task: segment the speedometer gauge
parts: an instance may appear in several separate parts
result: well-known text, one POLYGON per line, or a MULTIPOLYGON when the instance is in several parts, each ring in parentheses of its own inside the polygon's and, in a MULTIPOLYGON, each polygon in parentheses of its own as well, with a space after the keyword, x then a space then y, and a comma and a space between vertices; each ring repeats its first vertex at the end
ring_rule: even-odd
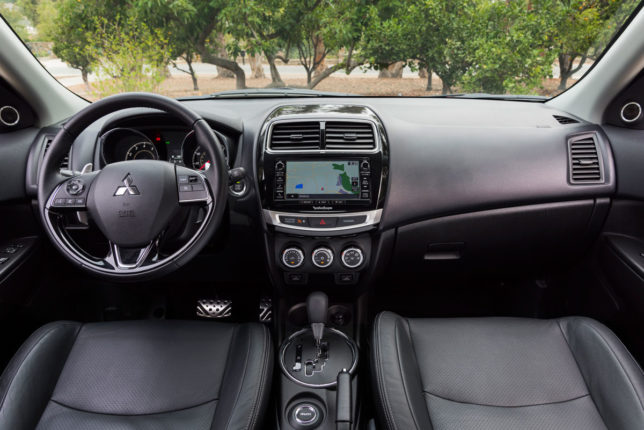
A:
POLYGON ((210 162, 208 159, 207 151, 203 150, 201 146, 198 146, 195 150, 192 157, 192 168, 196 170, 207 170, 210 166, 210 162))
POLYGON ((131 146, 128 150, 126 154, 126 160, 158 160, 159 156, 155 146, 150 142, 138 142, 131 146))

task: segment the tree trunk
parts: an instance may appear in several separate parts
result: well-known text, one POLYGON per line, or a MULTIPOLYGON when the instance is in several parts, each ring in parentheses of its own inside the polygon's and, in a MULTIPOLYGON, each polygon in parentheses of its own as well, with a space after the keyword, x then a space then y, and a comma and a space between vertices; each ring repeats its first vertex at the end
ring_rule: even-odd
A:
POLYGON ((200 46, 200 51, 207 51, 205 52, 200 52, 201 57, 203 62, 215 65, 219 68, 222 68, 230 71, 235 76, 236 80, 236 89, 243 89, 247 88, 246 85, 245 72, 235 61, 220 57, 210 54, 207 50, 200 46))
POLYGON ((426 90, 427 91, 432 91, 433 89, 432 84, 433 72, 430 70, 426 70, 427 79, 426 90))
POLYGON ((316 76, 321 73, 326 69, 326 63, 325 59, 326 55, 326 49, 323 41, 321 37, 315 35, 315 47, 314 60, 315 70, 313 71, 313 75, 316 76))
MULTIPOLYGON (((217 41, 217 56, 224 59, 229 60, 228 54, 226 50, 225 37, 223 33, 218 33, 216 37, 217 41)), ((235 73, 231 70, 223 66, 217 66, 218 77, 225 78, 231 78, 235 77, 235 73)))
POLYGON ((567 85, 567 81, 570 75, 570 71, 572 67, 572 63, 573 59, 570 55, 564 54, 559 54, 558 59, 559 64, 560 78, 559 76, 560 81, 558 89, 561 90, 565 90, 567 85))
POLYGON ((192 81, 193 85, 193 90, 195 91, 199 91, 198 83, 197 79, 196 74, 192 66, 192 61, 191 59, 187 61, 187 63, 188 67, 192 81))
POLYGON ((265 75, 262 63, 262 58, 261 54, 257 53, 249 56, 249 63, 252 72, 251 77, 255 79, 261 79, 265 78, 265 75))
POLYGON ((275 62, 275 56, 266 54, 267 61, 269 64, 270 71, 272 83, 271 86, 285 86, 285 85, 280 75, 275 62))
POLYGON ((418 72, 419 78, 424 79, 426 79, 428 75, 427 69, 425 68, 420 68, 418 72))
POLYGON ((404 62, 398 62, 390 64, 387 68, 380 69, 378 78, 402 78, 403 74, 404 62))
POLYGON ((451 85, 444 80, 440 79, 442 80, 442 95, 445 95, 451 93, 451 85))
POLYGON ((88 77, 88 73, 87 69, 83 68, 81 71, 82 79, 86 89, 88 92, 91 90, 89 83, 88 77))

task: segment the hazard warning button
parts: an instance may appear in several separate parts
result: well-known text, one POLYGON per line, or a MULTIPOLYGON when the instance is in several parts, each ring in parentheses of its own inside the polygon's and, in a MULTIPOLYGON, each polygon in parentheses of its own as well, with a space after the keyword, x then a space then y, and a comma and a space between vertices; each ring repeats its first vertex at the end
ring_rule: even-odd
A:
POLYGON ((337 217, 310 217, 309 222, 310 226, 316 228, 331 228, 336 227, 337 223, 337 217))

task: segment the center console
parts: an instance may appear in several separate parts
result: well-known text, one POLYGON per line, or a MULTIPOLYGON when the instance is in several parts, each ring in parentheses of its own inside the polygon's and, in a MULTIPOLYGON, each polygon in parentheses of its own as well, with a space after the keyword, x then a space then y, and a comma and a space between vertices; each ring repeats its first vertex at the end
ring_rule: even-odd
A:
POLYGON ((359 405, 357 401, 359 364, 360 308, 356 300, 374 269, 372 264, 384 202, 388 176, 388 148, 385 131, 376 114, 367 107, 348 105, 292 105, 280 107, 270 114, 261 130, 256 161, 256 176, 264 222, 264 238, 268 266, 278 295, 273 302, 277 336, 280 347, 278 358, 281 372, 279 408, 280 429, 351 429, 357 426, 359 405), (329 306, 324 291, 334 303, 329 306))
POLYGON ((280 107, 269 116, 262 129, 257 167, 261 203, 265 224, 271 234, 268 245, 271 266, 285 285, 313 285, 317 283, 341 285, 358 284, 361 273, 369 268, 371 253, 370 231, 374 230, 381 219, 388 174, 388 156, 387 143, 383 127, 376 115, 367 107, 339 105, 296 105, 280 107))

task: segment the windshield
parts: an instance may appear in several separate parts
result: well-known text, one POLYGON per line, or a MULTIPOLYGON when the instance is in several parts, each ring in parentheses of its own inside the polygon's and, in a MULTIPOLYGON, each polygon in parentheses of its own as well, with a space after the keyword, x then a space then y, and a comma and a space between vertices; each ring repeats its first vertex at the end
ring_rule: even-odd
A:
POLYGON ((173 97, 201 96, 226 91, 226 97, 320 95, 322 90, 336 96, 351 94, 369 96, 435 96, 457 94, 465 96, 520 95, 553 97, 578 81, 600 56, 638 6, 639 0, 217 0, 0 0, 0 13, 49 72, 66 87, 90 101, 126 91, 150 91, 173 97))

